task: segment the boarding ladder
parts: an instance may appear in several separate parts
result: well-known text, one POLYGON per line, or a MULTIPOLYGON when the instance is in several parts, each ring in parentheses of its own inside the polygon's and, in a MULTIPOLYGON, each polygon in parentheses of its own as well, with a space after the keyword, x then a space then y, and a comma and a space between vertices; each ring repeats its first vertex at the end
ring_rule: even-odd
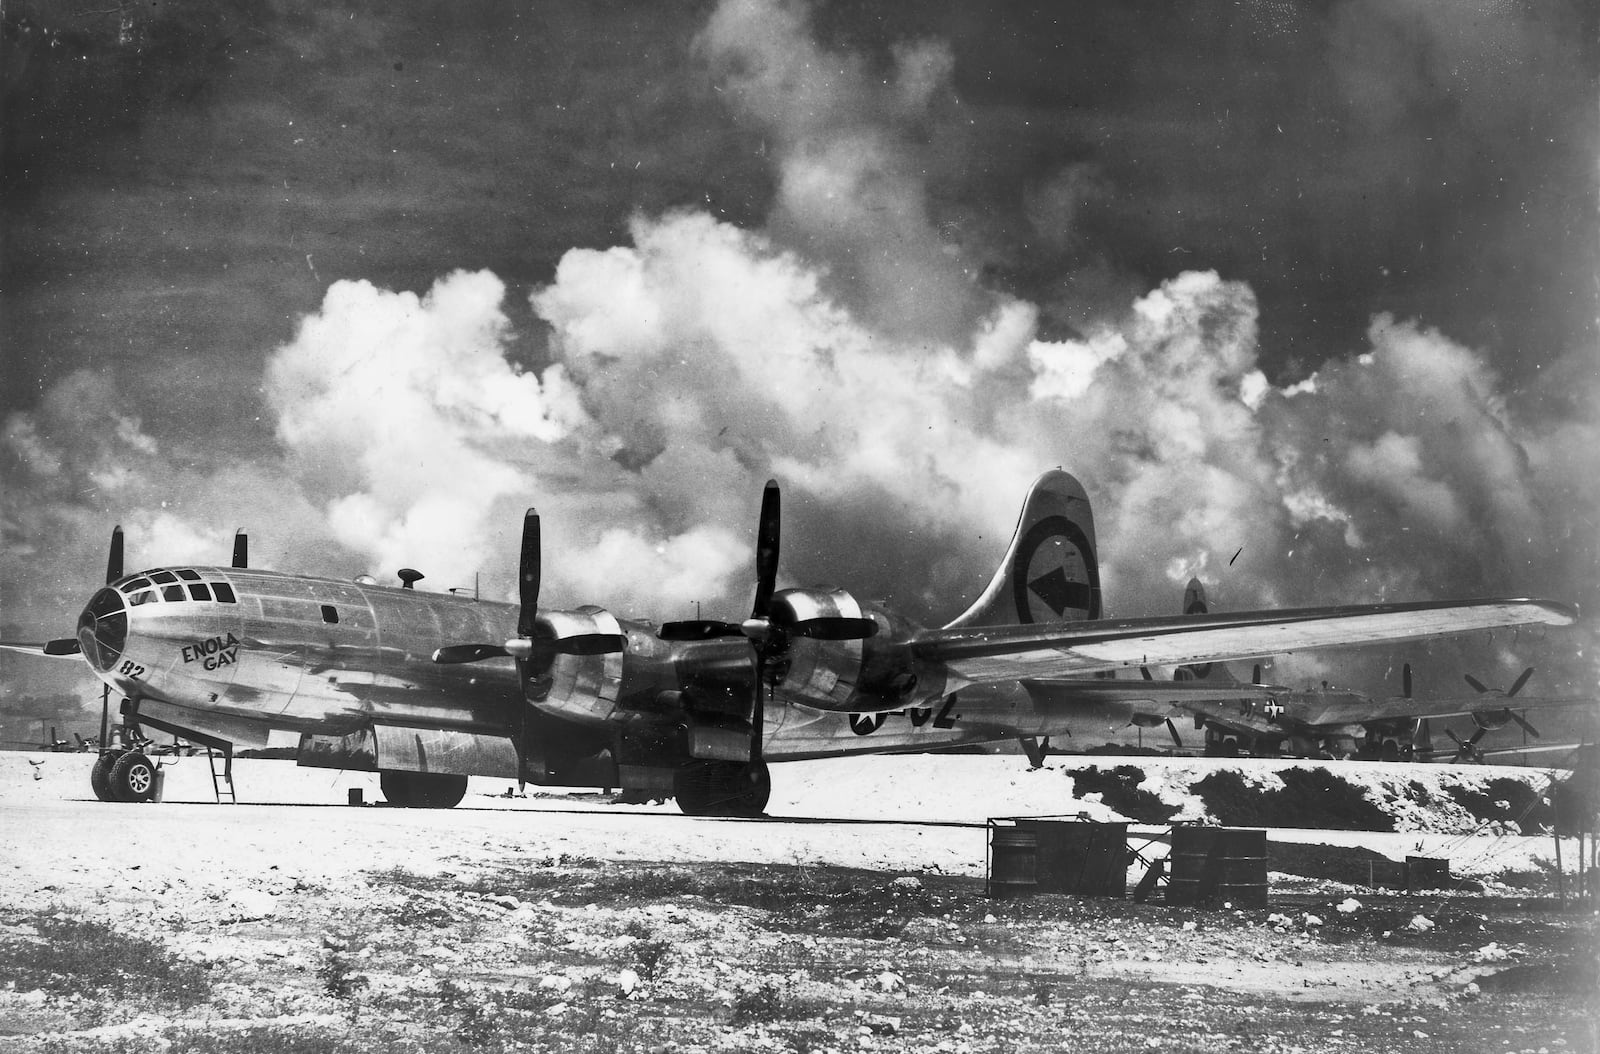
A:
POLYGON ((223 746, 220 751, 222 764, 220 772, 218 768, 218 750, 210 745, 205 746, 217 803, 221 804, 223 793, 227 794, 229 803, 237 804, 232 774, 232 753, 231 744, 223 746))

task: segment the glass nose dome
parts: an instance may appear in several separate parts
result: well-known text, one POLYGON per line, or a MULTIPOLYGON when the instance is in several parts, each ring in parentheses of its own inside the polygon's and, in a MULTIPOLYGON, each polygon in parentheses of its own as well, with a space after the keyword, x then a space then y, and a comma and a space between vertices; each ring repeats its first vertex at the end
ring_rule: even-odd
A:
POLYGON ((119 659, 125 646, 128 627, 128 617, 122 596, 113 589, 103 588, 92 597, 79 619, 77 635, 83 654, 95 669, 102 672, 109 672, 119 659))

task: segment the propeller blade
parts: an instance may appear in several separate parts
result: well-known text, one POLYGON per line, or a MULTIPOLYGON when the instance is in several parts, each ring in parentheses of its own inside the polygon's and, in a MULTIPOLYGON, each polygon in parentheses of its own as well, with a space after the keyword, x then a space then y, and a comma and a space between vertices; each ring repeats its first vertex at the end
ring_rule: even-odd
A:
POLYGON ((122 578, 124 574, 124 536, 122 527, 118 524, 113 530, 109 548, 106 575, 107 584, 122 578))
POLYGON ((238 569, 248 568, 248 534, 242 529, 238 529, 235 536, 233 548, 231 566, 238 569))
POLYGON ((1468 748, 1467 742, 1463 741, 1453 729, 1447 727, 1445 730, 1448 737, 1455 742, 1458 747, 1464 750, 1468 748))
POLYGON ((1252 683, 1258 685, 1262 685, 1262 668, 1260 664, 1255 664, 1252 673, 1252 683))
POLYGON ((752 618, 765 618, 774 591, 779 559, 780 527, 780 494, 777 482, 770 479, 765 485, 758 524, 756 563, 757 587, 752 612, 752 618))
POLYGON ((1528 734, 1534 738, 1542 738, 1539 732, 1523 715, 1513 712, 1508 711, 1510 718, 1528 734))
POLYGON ((1410 663, 1404 663, 1402 671, 1402 687, 1403 697, 1407 699, 1412 698, 1413 692, 1413 684, 1412 669, 1410 663))
POLYGON ((1510 688, 1505 692, 1508 697, 1515 696, 1525 685, 1534 672, 1534 667, 1530 667, 1525 669, 1521 675, 1515 680, 1510 688))
POLYGON ((432 654, 432 661, 437 664, 460 664, 474 662, 489 658, 509 656, 509 652, 502 645, 486 644, 466 644, 441 647, 432 654))
POLYGON ((1169 718, 1164 721, 1175 746, 1181 748, 1183 745, 1180 735, 1173 721, 1169 718))
POLYGON ((532 637, 533 623, 537 613, 541 568, 541 542, 540 521, 536 509, 530 508, 526 511, 523 527, 519 565, 519 592, 520 608, 518 622, 518 635, 525 637, 532 637))
POLYGON ((1481 694, 1489 692, 1489 689, 1485 685, 1470 674, 1465 674, 1464 679, 1472 688, 1481 694))
POLYGON ((1152 681, 1155 680, 1147 667, 1141 666, 1140 670, 1143 680, 1148 681, 1152 681))
POLYGON ((837 641, 866 639, 875 635, 879 628, 873 619, 835 616, 821 616, 778 626, 784 633, 816 640, 837 641))
POLYGON ((715 620, 685 620, 665 623, 658 628, 657 636, 661 639, 669 641, 700 641, 724 637, 736 637, 744 635, 741 625, 715 620))
POLYGON ((81 644, 76 638, 62 638, 52 640, 45 643, 42 648, 43 655, 51 656, 61 656, 81 653, 81 644))

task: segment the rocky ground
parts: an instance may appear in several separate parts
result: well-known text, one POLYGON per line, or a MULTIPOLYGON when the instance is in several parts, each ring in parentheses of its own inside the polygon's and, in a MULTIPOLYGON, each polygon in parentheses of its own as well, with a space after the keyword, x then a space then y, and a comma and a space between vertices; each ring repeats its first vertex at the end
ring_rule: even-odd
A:
POLYGON ((1200 910, 1061 896, 989 901, 977 879, 759 865, 675 865, 514 856, 450 874, 383 870, 324 885, 266 874, 223 894, 170 887, 110 917, 85 902, 0 908, 0 1050, 542 1051, 783 1050, 1552 1051, 1596 1048, 1594 916, 1558 912, 1550 900, 1461 896, 1403 897, 1358 890, 1275 892, 1269 908, 1200 910))
POLYGON ((120 807, 27 791, 49 781, 0 781, 0 1051, 1028 1051, 1589 1051, 1597 1049, 1596 915, 1560 907, 1549 868, 1529 867, 1527 852, 1462 891, 1413 895, 1366 888, 1348 850, 1271 841, 1272 890, 1268 906, 1192 908, 1056 895, 997 900, 984 896, 981 827, 709 821, 612 807, 593 797, 535 813, 475 808, 442 813, 374 807, 165 804, 120 807))

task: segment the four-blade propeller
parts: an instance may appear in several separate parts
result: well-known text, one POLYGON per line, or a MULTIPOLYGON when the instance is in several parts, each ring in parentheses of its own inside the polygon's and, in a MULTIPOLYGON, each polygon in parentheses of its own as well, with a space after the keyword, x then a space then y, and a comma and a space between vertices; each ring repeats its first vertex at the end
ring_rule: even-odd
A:
MULTIPOLYGON (((1526 684, 1535 671, 1535 667, 1527 667, 1516 679, 1509 688, 1502 691, 1489 688, 1470 674, 1464 674, 1464 680, 1480 694, 1501 695, 1507 699, 1515 697, 1526 684)), ((1541 738, 1540 732, 1522 715, 1508 708, 1503 711, 1504 717, 1509 719, 1534 738, 1541 738)), ((1472 739, 1474 743, 1482 733, 1481 729, 1472 739)))
POLYGON ((619 634, 594 633, 558 636, 537 615, 541 573, 541 537, 539 516, 535 509, 529 508, 525 514, 519 561, 519 608, 517 628, 518 636, 501 644, 477 643, 446 646, 434 651, 432 661, 439 664, 460 664, 507 656, 532 663, 534 669, 543 670, 558 655, 588 656, 623 652, 626 646, 625 638, 619 634))
POLYGON ((780 661, 794 638, 833 641, 861 640, 875 635, 879 627, 873 619, 830 615, 798 620, 791 605, 774 602, 780 551, 781 498, 777 481, 769 480, 765 485, 758 521, 756 553, 756 589, 750 617, 741 623, 699 619, 664 623, 658 630, 659 638, 670 641, 697 641, 742 636, 751 641, 753 652, 750 755, 753 763, 760 760, 764 729, 763 685, 771 685, 768 667, 780 661))

